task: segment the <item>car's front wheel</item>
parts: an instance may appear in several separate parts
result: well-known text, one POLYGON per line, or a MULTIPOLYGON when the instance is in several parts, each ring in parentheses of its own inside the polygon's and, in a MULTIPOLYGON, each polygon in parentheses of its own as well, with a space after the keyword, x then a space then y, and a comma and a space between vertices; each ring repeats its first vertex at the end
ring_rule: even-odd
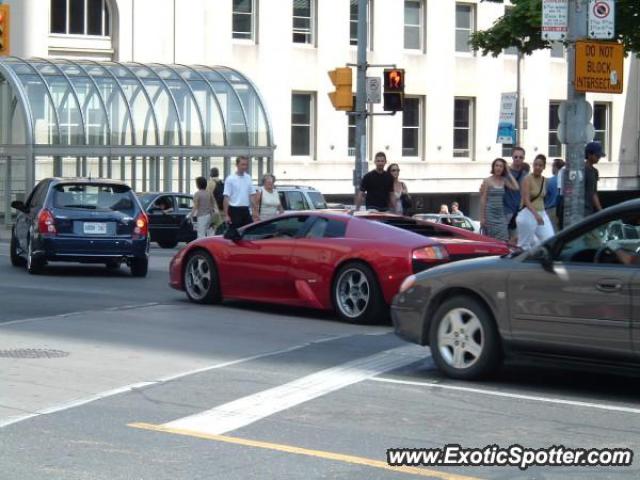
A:
POLYGON ((496 370, 502 360, 502 351, 499 337, 496 326, 491 315, 485 306, 475 299, 468 296, 459 295, 449 299, 442 304, 436 312, 431 323, 429 336, 432 355, 436 364, 447 376, 458 379, 475 379, 489 374, 496 370))
POLYGON ((382 323, 388 319, 388 307, 385 303, 378 281, 374 272, 368 265, 360 262, 351 262, 342 266, 337 273, 332 291, 333 303, 337 313, 341 319, 352 323, 365 324, 382 323))
POLYGON ((197 250, 188 257, 184 270, 183 279, 183 284, 187 295, 190 300, 196 303, 206 303, 210 304, 219 303, 222 299, 217 269, 211 256, 203 250, 197 250))
POLYGON ((10 243, 10 259, 12 266, 17 267, 24 267, 26 262, 24 258, 18 253, 18 241, 15 236, 15 232, 12 232, 10 243))

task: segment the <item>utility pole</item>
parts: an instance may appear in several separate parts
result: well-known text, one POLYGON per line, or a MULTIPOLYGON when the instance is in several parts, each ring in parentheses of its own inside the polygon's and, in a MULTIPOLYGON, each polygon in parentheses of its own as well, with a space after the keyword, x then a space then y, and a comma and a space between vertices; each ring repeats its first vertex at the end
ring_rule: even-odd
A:
POLYGON ((367 119, 366 100, 366 88, 367 56, 367 30, 368 0, 358 0, 358 25, 357 30, 358 46, 357 50, 356 95, 355 116, 356 120, 355 133, 355 166, 353 178, 356 194, 362 179, 368 168, 367 158, 366 123, 367 119))
POLYGON ((566 106, 560 114, 560 120, 565 126, 566 157, 567 163, 564 173, 563 181, 564 209, 564 227, 569 226, 581 220, 584 216, 584 157, 585 141, 592 141, 585 138, 588 124, 590 123, 592 111, 590 106, 586 101, 586 94, 577 92, 574 84, 576 69, 576 41, 587 38, 588 0, 569 0, 567 41, 568 45, 568 70, 567 99, 566 106))
POLYGON ((515 114, 516 118, 515 125, 515 130, 513 142, 514 147, 518 146, 522 146, 521 128, 522 126, 521 118, 522 114, 521 107, 522 90, 521 85, 521 71, 523 55, 521 50, 519 46, 517 48, 517 55, 516 59, 517 65, 517 74, 516 101, 515 114))

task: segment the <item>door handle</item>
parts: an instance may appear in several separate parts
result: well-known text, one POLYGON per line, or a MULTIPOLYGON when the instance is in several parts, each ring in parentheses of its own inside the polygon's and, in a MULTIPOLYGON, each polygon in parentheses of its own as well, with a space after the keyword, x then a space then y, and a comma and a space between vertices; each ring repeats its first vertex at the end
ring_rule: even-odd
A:
POLYGON ((598 290, 606 293, 619 291, 623 288, 621 282, 614 280, 603 280, 596 283, 596 287, 598 290))

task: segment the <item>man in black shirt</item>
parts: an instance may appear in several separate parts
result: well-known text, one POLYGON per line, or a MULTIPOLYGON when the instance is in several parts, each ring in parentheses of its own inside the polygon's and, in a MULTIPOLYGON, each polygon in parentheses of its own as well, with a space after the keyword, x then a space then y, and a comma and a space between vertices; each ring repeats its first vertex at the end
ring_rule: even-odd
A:
POLYGON ((598 189, 599 173, 595 166, 604 154, 600 142, 591 142, 586 145, 585 152, 584 187, 585 198, 584 205, 584 215, 588 216, 602 209, 598 194, 598 189))
POLYGON ((393 208, 394 198, 394 180, 390 173, 385 171, 386 155, 382 152, 378 152, 375 156, 374 160, 376 169, 369 172, 363 177, 355 199, 355 211, 359 210, 362 204, 364 195, 366 194, 365 204, 367 209, 374 209, 383 212, 393 208))

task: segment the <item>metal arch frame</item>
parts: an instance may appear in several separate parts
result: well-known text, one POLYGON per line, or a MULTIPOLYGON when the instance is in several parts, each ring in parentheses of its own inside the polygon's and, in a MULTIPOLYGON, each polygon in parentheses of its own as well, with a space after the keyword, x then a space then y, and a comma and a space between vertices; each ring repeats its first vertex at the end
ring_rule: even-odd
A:
MULTIPOLYGON (((151 114, 151 117, 154 123, 154 131, 156 138, 156 145, 159 145, 161 143, 160 136, 158 120, 154 106, 154 102, 152 102, 151 98, 141 78, 136 75, 127 65, 119 62, 114 62, 129 72, 132 76, 138 83, 143 94, 148 103, 151 114)), ((138 93, 137 91, 132 97, 132 101, 137 97, 138 93)), ((146 130, 146 120, 145 122, 145 132, 146 130)))
POLYGON ((119 80, 116 75, 111 72, 105 65, 103 65, 96 61, 87 59, 86 61, 98 67, 108 74, 107 75, 113 78, 124 100, 128 114, 131 127, 131 133, 132 143, 136 146, 136 134, 135 123, 133 117, 130 103, 119 80))
POLYGON ((182 64, 178 64, 178 65, 186 68, 198 75, 205 84, 211 93, 215 103, 222 122, 223 127, 223 131, 224 143, 226 147, 229 143, 229 138, 228 133, 227 120, 224 115, 218 98, 216 94, 212 84, 201 72, 190 66, 182 64))
POLYGON ((234 96, 237 100, 244 120, 245 132, 247 140, 247 146, 250 146, 249 137, 249 128, 246 113, 242 102, 238 94, 230 81, 219 71, 215 69, 217 67, 209 67, 202 65, 197 65, 207 70, 214 73, 220 77, 225 84, 227 84, 234 96))
POLYGON ((34 59, 45 63, 50 65, 58 71, 64 77, 67 82, 78 109, 79 111, 83 135, 84 144, 87 145, 88 143, 88 135, 85 118, 79 100, 78 93, 69 76, 56 64, 47 59, 39 57, 35 57, 34 59))
POLYGON ((45 88, 46 94, 50 102, 54 115, 56 123, 56 129, 58 133, 58 140, 57 144, 62 145, 62 138, 59 115, 58 114, 58 110, 52 96, 51 90, 43 75, 32 65, 24 60, 18 57, 9 57, 15 59, 22 64, 26 66, 36 74, 36 76, 40 78, 45 88))
POLYGON ((134 65, 136 65, 149 71, 161 82, 170 98, 177 116, 178 126, 178 138, 180 146, 184 146, 183 133, 182 124, 182 120, 178 108, 176 100, 171 91, 167 83, 151 68, 147 65, 136 62, 128 62, 134 65))
POLYGON ((174 67, 170 65, 164 64, 153 63, 152 65, 158 65, 167 68, 176 74, 179 79, 187 88, 191 97, 197 112, 200 123, 201 129, 201 143, 203 146, 206 145, 205 127, 204 120, 200 106, 195 96, 195 92, 194 91, 187 80, 182 77, 174 67))
POLYGON ((0 72, 11 86, 16 97, 20 99, 21 107, 23 111, 26 130, 26 146, 25 159, 26 165, 25 186, 25 190, 30 190, 35 183, 35 164, 33 156, 33 146, 35 139, 34 133, 35 127, 33 122, 34 120, 29 100, 22 83, 17 73, 10 68, 7 64, 0 62, 0 72))
POLYGON ((257 98, 265 118, 267 130, 267 140, 269 146, 273 146, 272 123, 269 112, 265 107, 264 99, 261 94, 254 82, 245 75, 236 69, 229 67, 223 67, 236 73, 239 76, 249 85, 250 85, 255 94, 257 98))
MULTIPOLYGON (((112 133, 111 128, 111 120, 109 112, 106 105, 105 101, 96 81, 89 73, 87 69, 81 64, 77 62, 68 59, 64 59, 68 64, 73 65, 80 69, 84 73, 86 77, 90 81, 93 86, 102 107, 105 114, 106 121, 108 144, 112 143, 111 142, 111 137, 112 133)), ((92 95, 88 95, 83 108, 85 108, 88 104, 88 102, 92 95)))

